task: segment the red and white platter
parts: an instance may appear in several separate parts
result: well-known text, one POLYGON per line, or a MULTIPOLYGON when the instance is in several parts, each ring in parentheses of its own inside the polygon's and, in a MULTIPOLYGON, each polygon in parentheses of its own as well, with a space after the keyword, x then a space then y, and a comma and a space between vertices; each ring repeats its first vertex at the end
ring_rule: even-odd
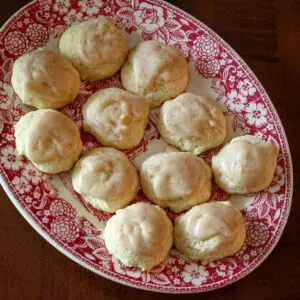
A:
MULTIPOLYGON (((0 35, 0 165, 1 184, 18 210, 37 232, 61 252, 82 266, 102 276, 126 285, 152 291, 170 293, 191 293, 207 291, 225 286, 247 275, 262 263, 278 242, 287 221, 291 204, 293 179, 292 163, 287 139, 278 115, 268 95, 255 75, 234 50, 207 26, 183 11, 165 2, 157 0, 39 0, 30 3, 18 12, 1 28, 0 35), (141 40, 154 39, 173 46, 181 50, 189 62, 189 84, 187 90, 217 100, 228 120, 228 141, 234 136, 245 134, 255 135, 267 140, 271 140, 280 150, 275 175, 271 186, 262 192, 239 196, 227 194, 214 185, 210 201, 230 200, 242 210, 247 230, 246 242, 240 251, 234 256, 206 264, 186 260, 173 248, 166 260, 149 272, 144 272, 134 268, 127 267, 109 254, 104 244, 102 235, 105 223, 112 215, 94 209, 84 201, 72 188, 69 171, 55 176, 45 175, 35 169, 31 163, 24 158, 16 156, 14 136, 14 125, 28 109, 23 106, 11 87, 11 77, 12 65, 17 58, 28 51, 41 47, 55 50, 61 35, 70 24, 96 17, 102 15, 112 18, 116 25, 126 32, 131 47, 141 40)), ((138 169, 146 157, 165 149, 166 144, 160 137, 156 129, 157 110, 153 110, 144 137, 137 147, 125 152, 138 169)), ((111 87, 121 87, 120 73, 108 79, 94 82, 82 81, 80 94, 74 102, 60 110, 74 120, 81 128, 82 122, 81 108, 90 94, 100 89, 111 87)), ((82 131, 82 137, 85 151, 100 145, 92 136, 82 131)), ((216 149, 201 155, 209 162, 216 149)), ((135 201, 147 201, 141 191, 135 201)), ((169 216, 173 221, 175 215, 167 211, 169 216)))

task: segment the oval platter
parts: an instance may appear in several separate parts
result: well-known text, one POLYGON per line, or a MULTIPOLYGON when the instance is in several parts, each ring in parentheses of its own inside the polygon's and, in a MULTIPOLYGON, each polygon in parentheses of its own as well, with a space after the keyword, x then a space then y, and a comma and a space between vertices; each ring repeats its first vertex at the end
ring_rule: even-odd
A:
MULTIPOLYGON (((291 205, 293 177, 291 157, 286 136, 277 112, 263 87, 251 70, 232 48, 207 26, 183 11, 165 2, 156 0, 143 1, 133 0, 41 0, 32 2, 15 14, 2 28, 0 34, 0 162, 1 184, 13 203, 26 220, 34 227, 36 231, 61 252, 82 266, 104 277, 129 286, 152 291, 168 293, 193 293, 207 291, 225 286, 247 275, 265 259, 278 242, 286 223, 291 205), (176 250, 172 249, 166 260, 149 273, 133 268, 126 267, 110 255, 105 247, 102 235, 105 224, 111 215, 94 209, 83 201, 72 189, 69 171, 56 176, 45 175, 36 170, 26 159, 16 156, 13 125, 30 109, 22 105, 11 86, 11 72, 14 61, 21 55, 36 48, 43 47, 55 50, 61 35, 70 24, 97 17, 99 14, 111 17, 117 26, 126 32, 131 47, 141 40, 155 39, 176 47, 184 54, 189 62, 189 84, 187 90, 204 95, 218 102, 227 118, 228 128, 227 142, 234 136, 245 134, 255 135, 275 143, 280 150, 274 180, 268 189, 258 193, 232 197, 214 186, 210 201, 230 200, 241 209, 244 216, 247 232, 246 243, 235 256, 204 265, 199 262, 191 262, 184 259, 176 250)), ((146 157, 158 152, 165 151, 166 145, 156 130, 157 110, 153 110, 143 139, 137 147, 125 152, 138 169, 146 157)), ((121 87, 119 73, 108 79, 94 82, 82 81, 80 94, 74 102, 64 107, 61 111, 74 120, 81 127, 82 123, 81 108, 90 94, 100 89, 111 87, 121 87)), ((85 151, 91 149, 99 145, 92 136, 81 131, 85 151)), ((209 162, 216 149, 201 155, 209 162)), ((135 201, 147 201, 140 191, 135 201)), ((174 214, 167 211, 170 218, 174 220, 174 214)))

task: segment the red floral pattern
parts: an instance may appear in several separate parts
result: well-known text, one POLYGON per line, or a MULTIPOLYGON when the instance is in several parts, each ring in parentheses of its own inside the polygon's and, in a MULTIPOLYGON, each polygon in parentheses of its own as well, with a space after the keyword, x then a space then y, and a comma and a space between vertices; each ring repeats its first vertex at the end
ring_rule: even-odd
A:
POLYGON ((43 25, 34 23, 36 24, 30 24, 27 29, 26 32, 26 33, 30 40, 33 47, 36 48, 44 46, 48 41, 49 38, 47 29, 43 25))
MULTIPOLYGON (((265 91, 253 73, 228 45, 206 26, 192 17, 162 1, 156 0, 141 1, 135 0, 66 0, 39 0, 30 3, 10 20, 0 33, 0 41, 3 45, 0 52, 0 171, 3 183, 12 194, 11 198, 14 204, 49 241, 71 258, 78 260, 86 267, 113 280, 133 286, 156 291, 175 293, 186 293, 206 291, 227 285, 251 272, 269 253, 276 244, 281 234, 287 219, 291 202, 292 182, 292 166, 287 141, 280 121, 265 91), (139 33, 143 39, 155 39, 175 46, 192 62, 201 75, 195 80, 206 80, 223 109, 228 120, 231 135, 246 134, 258 135, 275 143, 280 151, 275 177, 270 187, 266 190, 253 195, 247 195, 243 212, 246 221, 247 239, 242 249, 234 256, 206 265, 199 263, 186 261, 174 248, 167 259, 149 273, 126 267, 108 253, 103 241, 102 233, 106 222, 112 215, 92 208, 72 189, 69 173, 64 173, 59 177, 46 176, 35 170, 27 160, 16 156, 13 135, 13 124, 26 112, 11 87, 11 71, 14 60, 29 50, 45 45, 50 39, 51 48, 70 23, 85 20, 99 14, 109 16, 114 20, 117 26, 124 29, 129 34, 139 33)), ((80 94, 74 102, 63 108, 62 112, 69 116, 80 126, 82 122, 81 108, 90 94, 97 90, 112 86, 121 87, 119 73, 107 80, 92 82, 82 82, 80 94)), ((143 140, 137 147, 124 153, 139 167, 141 157, 149 155, 160 145, 164 145, 156 129, 157 112, 152 112, 143 140)), ((89 134, 81 132, 85 150, 99 146, 98 142, 89 134)), ((213 185, 211 201, 229 200, 230 196, 213 185)), ((144 194, 140 191, 135 201, 146 201, 144 194)), ((213 151, 205 153, 203 157, 210 163, 213 151)), ((176 215, 167 210, 168 216, 173 220, 176 215)))
POLYGON ((269 237, 269 232, 268 228, 265 224, 257 222, 254 221, 247 225, 247 243, 253 247, 256 247, 264 245, 267 241, 269 237))
POLYGON ((195 39, 193 43, 193 49, 196 57, 201 58, 201 60, 209 60, 215 58, 219 52, 219 45, 209 36, 205 35, 201 35, 195 39))
POLYGON ((12 31, 14 32, 9 32, 4 41, 5 45, 6 48, 9 53, 13 55, 21 55, 25 53, 28 49, 29 47, 29 43, 28 39, 24 33, 17 31, 12 31))
POLYGON ((51 231, 57 238, 67 242, 73 242, 78 236, 79 238, 79 228, 74 218, 69 217, 65 216, 60 216, 62 217, 58 217, 52 221, 51 226, 51 231))
POLYGON ((197 68, 202 75, 206 78, 210 78, 214 77, 219 73, 220 67, 218 60, 214 59, 208 61, 206 60, 201 60, 196 62, 196 64, 197 68))
POLYGON ((52 216, 55 217, 63 216, 76 217, 76 211, 70 204, 65 201, 59 200, 61 199, 57 199, 50 205, 50 209, 49 210, 52 216))

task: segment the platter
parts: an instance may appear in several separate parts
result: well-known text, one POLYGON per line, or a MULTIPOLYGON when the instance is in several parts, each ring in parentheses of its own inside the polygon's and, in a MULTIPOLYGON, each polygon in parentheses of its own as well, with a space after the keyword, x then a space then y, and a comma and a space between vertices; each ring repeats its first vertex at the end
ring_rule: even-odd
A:
MULTIPOLYGON (((256 76, 232 48, 207 26, 181 10, 163 1, 111 0, 80 0, 76 1, 62 0, 39 0, 30 3, 14 15, 0 30, 0 164, 1 184, 15 206, 28 222, 50 243, 67 256, 84 267, 100 275, 123 284, 152 291, 170 293, 193 293, 207 291, 225 286, 245 276, 259 266, 277 244, 287 221, 291 204, 293 179, 292 163, 287 139, 278 115, 270 99, 256 76), (230 195, 217 188, 215 183, 210 201, 229 200, 241 209, 244 217, 247 232, 246 243, 236 255, 209 264, 187 261, 174 248, 165 261, 150 272, 143 272, 137 269, 126 267, 108 253, 102 237, 106 222, 112 215, 95 209, 89 205, 73 190, 69 172, 54 176, 44 174, 36 170, 31 163, 24 158, 16 156, 14 136, 14 125, 24 113, 28 112, 30 108, 23 106, 11 87, 11 72, 14 61, 24 53, 40 47, 56 50, 60 36, 70 24, 97 17, 103 15, 110 17, 118 27, 126 32, 130 48, 140 41, 154 39, 178 48, 185 56, 189 63, 189 83, 187 91, 203 95, 218 102, 227 119, 228 131, 227 142, 233 137, 245 134, 255 135, 272 142, 279 148, 279 156, 273 181, 269 188, 261 192, 242 196, 230 195)), ((161 138, 156 129, 158 110, 154 109, 151 113, 144 137, 139 146, 124 152, 138 169, 144 160, 151 155, 165 150, 167 145, 161 138)), ((98 90, 109 87, 121 87, 120 73, 108 79, 94 82, 82 81, 80 94, 74 102, 60 110, 82 127, 81 109, 90 94, 98 90)), ((90 134, 82 131, 81 135, 85 152, 100 145, 90 134)), ((201 155, 209 162, 218 148, 201 155)), ((135 201, 147 201, 141 191, 135 201)), ((167 210, 172 221, 176 215, 167 210)))

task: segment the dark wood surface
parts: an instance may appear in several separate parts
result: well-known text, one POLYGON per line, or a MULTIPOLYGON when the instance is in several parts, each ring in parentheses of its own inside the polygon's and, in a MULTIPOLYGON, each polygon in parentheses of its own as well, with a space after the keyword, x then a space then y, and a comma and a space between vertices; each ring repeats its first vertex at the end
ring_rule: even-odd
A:
MULTIPOLYGON (((91 273, 73 262, 56 250, 37 234, 16 210, 1 188, 0 195, 0 300, 5 299, 56 299, 122 299, 126 300, 147 299, 229 299, 300 299, 300 239, 299 235, 300 223, 300 188, 298 184, 300 163, 300 119, 300 98, 298 92, 300 85, 300 1, 292 0, 175 0, 169 1, 198 18, 212 28, 230 44, 246 61, 257 75, 268 92, 278 111, 287 133, 292 153, 294 166, 294 195, 291 215, 282 237, 276 248, 264 263, 250 275, 236 283, 222 289, 204 294, 180 296, 156 294, 122 286, 91 273)), ((1 0, 0 23, 2 24, 17 10, 29 1, 22 0, 1 0)))

